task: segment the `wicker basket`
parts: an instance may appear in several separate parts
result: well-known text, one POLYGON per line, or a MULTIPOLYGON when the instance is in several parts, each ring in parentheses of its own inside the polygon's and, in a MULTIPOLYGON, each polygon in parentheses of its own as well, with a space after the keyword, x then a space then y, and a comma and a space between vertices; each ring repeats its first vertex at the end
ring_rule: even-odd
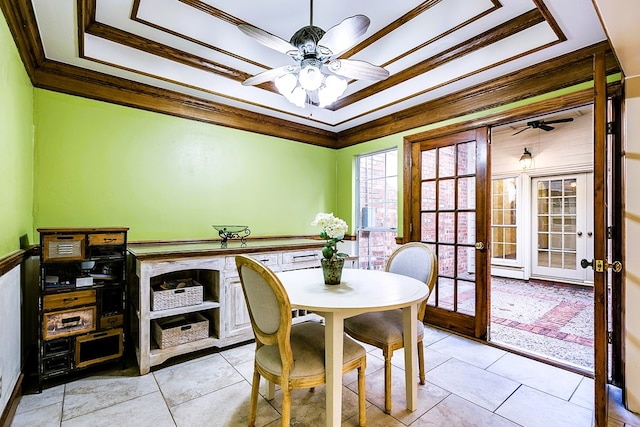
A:
POLYGON ((160 287, 156 288, 152 288, 151 297, 151 310, 155 311, 200 304, 203 302, 203 285, 192 279, 185 279, 181 280, 175 280, 170 282, 166 282, 160 287), (162 289, 166 287, 167 289, 162 289))
POLYGON ((199 313, 190 313, 182 315, 173 316, 153 321, 153 329, 154 337, 160 349, 171 347, 206 338, 209 336, 209 320, 199 313))

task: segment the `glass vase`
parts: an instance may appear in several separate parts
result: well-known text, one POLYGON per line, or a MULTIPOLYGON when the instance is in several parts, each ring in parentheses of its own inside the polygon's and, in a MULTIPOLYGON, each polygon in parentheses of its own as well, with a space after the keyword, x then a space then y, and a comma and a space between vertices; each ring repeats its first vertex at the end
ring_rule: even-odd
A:
POLYGON ((344 258, 338 258, 332 259, 322 258, 321 260, 322 270, 323 268, 324 281, 326 285, 336 285, 340 284, 342 272, 344 264, 344 258))

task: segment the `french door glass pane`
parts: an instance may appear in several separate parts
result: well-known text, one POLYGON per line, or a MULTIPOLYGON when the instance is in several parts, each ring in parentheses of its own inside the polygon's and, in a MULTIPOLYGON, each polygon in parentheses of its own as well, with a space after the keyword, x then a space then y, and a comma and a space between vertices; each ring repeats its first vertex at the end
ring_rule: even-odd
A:
POLYGON ((447 146, 439 149, 438 159, 438 163, 439 175, 440 178, 451 177, 455 175, 455 165, 456 167, 455 158, 455 146, 447 146))
POLYGON ((421 177, 423 180, 428 179, 434 179, 436 176, 436 149, 422 151, 421 158, 421 177))
POLYGON ((457 175, 462 175, 475 174, 475 170, 476 158, 475 154, 476 150, 476 145, 475 140, 471 142, 463 143, 457 145, 458 153, 458 157, 457 161, 458 167, 457 175))
POLYGON ((442 179, 438 181, 438 208, 442 210, 451 210, 455 208, 455 179, 448 179, 444 180, 442 179))
POLYGON ((442 212, 438 214, 438 241, 441 243, 455 243, 455 233, 454 222, 455 214, 452 212, 442 212))
POLYGON ((458 212, 457 216, 458 218, 456 236, 457 234, 457 243, 464 244, 474 244, 476 240, 476 231, 475 212, 458 212))
POLYGON ((475 209, 475 201, 476 197, 475 192, 475 177, 470 177, 466 178, 460 178, 458 181, 458 209, 475 209))

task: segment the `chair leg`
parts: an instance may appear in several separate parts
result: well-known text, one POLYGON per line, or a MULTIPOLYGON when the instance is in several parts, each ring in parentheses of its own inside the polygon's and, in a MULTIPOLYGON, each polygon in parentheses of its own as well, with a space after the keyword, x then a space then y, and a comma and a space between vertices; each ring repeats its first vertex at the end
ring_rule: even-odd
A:
POLYGON ((283 397, 282 406, 281 410, 282 412, 281 427, 290 427, 291 409, 291 390, 287 384, 281 384, 281 386, 283 397))
POLYGON ((359 411, 359 426, 362 427, 366 426, 366 412, 365 379, 365 375, 366 363, 364 359, 361 364, 358 368, 358 389, 359 411))
POLYGON ((257 403, 259 391, 260 379, 260 374, 255 368, 253 376, 251 394, 250 401, 250 405, 248 421, 248 426, 251 427, 255 426, 257 407, 257 403))
POLYGON ((383 349, 383 354, 385 361, 385 407, 384 411, 387 415, 391 413, 391 359, 393 351, 390 351, 389 348, 383 349))
POLYGON ((422 341, 419 341, 417 345, 418 347, 418 354, 419 376, 420 380, 419 384, 424 386, 425 382, 425 377, 424 356, 424 349, 422 341))

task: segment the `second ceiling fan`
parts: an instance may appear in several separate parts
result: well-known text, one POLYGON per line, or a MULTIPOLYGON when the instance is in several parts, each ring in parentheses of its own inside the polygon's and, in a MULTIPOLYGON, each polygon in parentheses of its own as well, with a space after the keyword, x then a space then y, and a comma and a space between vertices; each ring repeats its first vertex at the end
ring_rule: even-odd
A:
POLYGON ((267 47, 290 56, 297 63, 293 65, 286 65, 262 72, 245 80, 242 84, 246 86, 259 84, 269 81, 274 81, 280 93, 291 102, 300 107, 310 104, 322 107, 329 105, 342 95, 347 86, 347 79, 383 80, 389 76, 389 72, 385 69, 365 61, 338 58, 341 54, 354 45, 369 27, 370 19, 363 15, 356 15, 345 19, 325 32, 321 27, 313 26, 313 1, 310 0, 310 25, 301 28, 287 41, 266 31, 248 24, 241 24, 237 27, 244 33, 267 47))
POLYGON ((556 128, 550 125, 552 124, 570 122, 574 120, 573 118, 562 118, 564 119, 548 120, 550 121, 540 120, 536 120, 527 122, 527 126, 520 130, 514 133, 512 136, 516 135, 528 129, 541 129, 546 131, 550 131, 556 128))

